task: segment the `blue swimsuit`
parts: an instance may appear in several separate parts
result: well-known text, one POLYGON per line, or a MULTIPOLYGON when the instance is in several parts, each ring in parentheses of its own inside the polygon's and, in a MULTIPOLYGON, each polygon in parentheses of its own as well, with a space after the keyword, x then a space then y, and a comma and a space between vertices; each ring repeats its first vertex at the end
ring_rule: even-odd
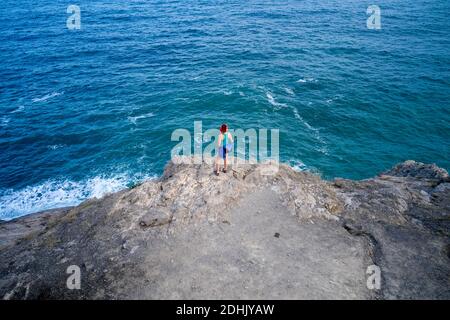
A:
POLYGON ((226 159, 227 149, 228 136, 228 132, 225 132, 224 135, 224 137, 222 141, 222 145, 219 149, 219 153, 222 158, 225 159, 226 159))

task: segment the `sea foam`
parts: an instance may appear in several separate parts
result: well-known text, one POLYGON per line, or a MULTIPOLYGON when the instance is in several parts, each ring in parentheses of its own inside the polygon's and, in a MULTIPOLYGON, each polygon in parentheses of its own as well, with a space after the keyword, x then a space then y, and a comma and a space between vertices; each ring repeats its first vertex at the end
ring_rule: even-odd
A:
POLYGON ((296 81, 298 83, 302 83, 315 82, 319 81, 311 77, 305 77, 303 78, 302 78, 296 81))
POLYGON ((119 191, 126 188, 133 182, 154 178, 154 176, 147 175, 137 179, 125 174, 120 174, 113 176, 97 176, 83 181, 61 180, 49 180, 37 185, 29 186, 19 190, 6 189, 0 190, 0 219, 7 220, 32 213, 50 209, 77 205, 86 199, 95 198, 101 198, 107 194, 119 191))
POLYGON ((25 107, 24 105, 20 105, 18 108, 10 112, 11 114, 18 113, 24 111, 25 107))
POLYGON ((128 119, 129 121, 135 125, 136 125, 138 120, 152 117, 156 116, 154 114, 150 112, 150 113, 145 114, 137 116, 129 116, 128 119))
POLYGON ((38 102, 42 102, 57 96, 64 94, 64 92, 53 92, 53 93, 45 95, 45 96, 38 98, 31 99, 33 103, 38 102))
POLYGON ((270 92, 267 92, 266 95, 267 99, 270 104, 278 109, 282 107, 287 107, 287 105, 286 104, 277 102, 273 96, 270 92))

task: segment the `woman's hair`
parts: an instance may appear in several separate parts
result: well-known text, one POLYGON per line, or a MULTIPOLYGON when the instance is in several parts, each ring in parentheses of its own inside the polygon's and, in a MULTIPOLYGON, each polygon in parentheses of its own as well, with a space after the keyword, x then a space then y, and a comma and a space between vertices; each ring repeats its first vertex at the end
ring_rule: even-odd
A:
POLYGON ((227 130, 228 129, 227 124, 222 124, 220 128, 221 133, 225 133, 227 130))

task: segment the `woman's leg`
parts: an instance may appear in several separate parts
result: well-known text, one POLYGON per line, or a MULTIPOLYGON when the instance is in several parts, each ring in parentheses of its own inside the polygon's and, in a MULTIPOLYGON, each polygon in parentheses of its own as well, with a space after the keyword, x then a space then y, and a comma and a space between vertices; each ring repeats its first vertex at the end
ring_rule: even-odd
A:
POLYGON ((227 158, 228 154, 226 149, 224 146, 223 150, 223 154, 224 166, 224 172, 226 172, 227 168, 227 158))
POLYGON ((214 172, 218 173, 219 171, 219 160, 220 162, 219 158, 219 155, 217 155, 215 159, 214 168, 214 172))

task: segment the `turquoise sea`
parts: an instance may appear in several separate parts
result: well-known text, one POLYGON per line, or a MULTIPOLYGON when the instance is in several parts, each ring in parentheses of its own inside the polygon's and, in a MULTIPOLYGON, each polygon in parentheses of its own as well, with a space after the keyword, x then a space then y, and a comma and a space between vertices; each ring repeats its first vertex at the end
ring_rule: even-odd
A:
POLYGON ((178 128, 193 130, 194 120, 203 121, 203 128, 217 128, 224 121, 232 128, 272 128, 280 130, 280 157, 296 169, 313 171, 328 179, 339 177, 358 179, 368 178, 407 158, 434 164, 450 169, 450 1, 434 0, 380 0, 300 1, 226 0, 119 1, 3 0, 0 9, 0 219, 8 219, 40 210, 77 204, 85 199, 121 189, 142 180, 160 175, 174 145, 170 139, 172 131, 178 128), (81 30, 69 30, 66 25, 68 4, 77 4, 81 10, 81 30), (366 27, 367 7, 374 4, 381 8, 381 30, 371 30, 366 27))

